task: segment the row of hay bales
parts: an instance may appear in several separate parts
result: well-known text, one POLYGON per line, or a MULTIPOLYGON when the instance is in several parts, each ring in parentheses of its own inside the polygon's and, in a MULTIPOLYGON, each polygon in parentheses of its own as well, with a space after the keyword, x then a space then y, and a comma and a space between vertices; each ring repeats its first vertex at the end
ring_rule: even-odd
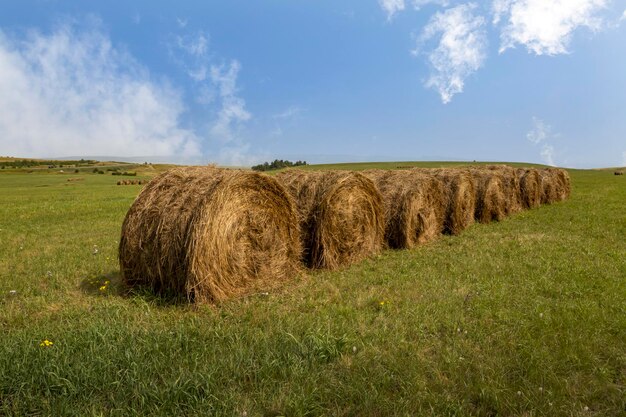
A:
POLYGON ((117 185, 143 185, 148 183, 148 180, 119 180, 121 181, 117 181, 117 185))
POLYGON ((442 233, 458 234, 475 221, 483 222, 496 221, 523 209, 565 199, 571 190, 567 171, 556 169, 515 169, 504 165, 457 169, 428 169, 349 171, 315 171, 287 170, 274 177, 249 171, 201 167, 176 168, 156 177, 145 186, 129 210, 123 224, 119 250, 121 272, 125 283, 131 287, 146 287, 159 294, 184 297, 195 301, 216 302, 230 297, 267 289, 296 275, 304 267, 334 269, 353 263, 380 252, 384 247, 409 248, 430 241, 442 233))

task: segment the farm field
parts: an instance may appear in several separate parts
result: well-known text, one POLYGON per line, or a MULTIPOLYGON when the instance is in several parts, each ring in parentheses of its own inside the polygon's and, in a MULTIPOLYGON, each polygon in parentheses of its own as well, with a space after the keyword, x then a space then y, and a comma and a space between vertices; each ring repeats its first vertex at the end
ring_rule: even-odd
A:
MULTIPOLYGON (((391 251, 336 272, 308 272, 278 289, 224 302, 219 305, 171 305, 147 294, 123 296, 120 286, 117 250, 123 218, 141 186, 115 186, 119 177, 89 173, 0 172, 0 415, 146 415, 301 416, 329 415, 360 416, 413 415, 626 416, 626 215, 626 182, 608 170, 570 170, 573 191, 570 200, 519 213, 498 223, 475 224, 459 236, 446 236, 413 250, 391 251)), ((424 163, 394 162, 308 166, 304 169, 350 169, 457 166, 463 163, 424 163)), ((138 168, 137 179, 147 179, 166 167, 138 168)))

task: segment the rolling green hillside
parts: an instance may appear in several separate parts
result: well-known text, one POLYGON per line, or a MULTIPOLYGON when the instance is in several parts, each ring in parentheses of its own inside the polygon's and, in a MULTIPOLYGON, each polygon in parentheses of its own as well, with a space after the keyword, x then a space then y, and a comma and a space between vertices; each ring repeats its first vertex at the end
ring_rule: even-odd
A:
MULTIPOLYGON (((115 186, 118 177, 90 173, 0 173, 0 415, 58 415, 375 416, 626 416, 626 271, 626 178, 607 171, 571 170, 573 191, 570 200, 517 214, 501 222, 472 226, 458 237, 446 236, 412 251, 392 251, 337 272, 309 272, 278 289, 215 305, 170 305, 147 294, 122 296, 116 259, 122 219, 141 186, 115 186)), ((306 169, 438 166, 442 163, 397 162, 310 166, 306 169)), ((139 168, 137 179, 146 178, 167 167, 139 168)))

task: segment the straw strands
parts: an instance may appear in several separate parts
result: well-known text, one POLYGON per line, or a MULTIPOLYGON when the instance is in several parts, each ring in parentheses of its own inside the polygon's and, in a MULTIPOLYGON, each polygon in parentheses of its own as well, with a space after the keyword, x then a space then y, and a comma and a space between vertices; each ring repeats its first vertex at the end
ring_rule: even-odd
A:
POLYGON ((119 252, 120 267, 124 281, 130 286, 148 287, 156 293, 177 296, 184 295, 190 300, 215 302, 260 288, 266 288, 292 277, 298 270, 301 251, 296 209, 291 197, 275 179, 256 173, 207 167, 187 167, 173 169, 153 179, 141 192, 129 210, 123 224, 119 252))
POLYGON ((475 181, 468 169, 444 169, 424 170, 416 169, 415 172, 426 172, 431 174, 443 183, 445 200, 443 213, 444 223, 444 233, 455 235, 459 234, 474 222, 476 201, 475 181))
POLYGON ((521 200, 523 208, 528 209, 539 207, 541 203, 541 197, 542 193, 541 186, 541 179, 537 169, 529 169, 521 168, 516 171, 519 179, 521 200))
POLYGON ((431 175, 404 170, 368 170, 363 173, 373 181, 380 191, 384 200, 385 223, 385 240, 390 248, 411 248, 415 246, 432 240, 442 232, 445 204, 443 183, 431 175))
POLYGON ((492 221, 500 221, 505 217, 507 204, 504 189, 503 178, 492 170, 475 168, 470 170, 475 183, 476 191, 475 220, 481 223, 488 223, 492 221))
POLYGON ((384 218, 382 197, 373 182, 361 174, 349 171, 314 171, 288 170, 277 175, 277 179, 282 183, 295 200, 298 208, 305 263, 312 268, 320 268, 335 269, 356 262, 379 252, 383 248, 384 230, 384 218))
POLYGON ((266 289, 291 278, 301 270, 302 263, 311 268, 338 269, 378 253, 386 246, 392 248, 411 248, 430 241, 442 233, 458 235, 475 221, 482 223, 498 221, 515 212, 567 199, 572 191, 569 173, 561 169, 514 168, 502 165, 461 168, 349 171, 310 171, 291 169, 272 177, 249 171, 201 167, 176 168, 158 176, 145 186, 129 210, 123 223, 119 251, 120 266, 124 282, 130 286, 146 287, 157 293, 203 302, 218 302, 230 297, 266 289))

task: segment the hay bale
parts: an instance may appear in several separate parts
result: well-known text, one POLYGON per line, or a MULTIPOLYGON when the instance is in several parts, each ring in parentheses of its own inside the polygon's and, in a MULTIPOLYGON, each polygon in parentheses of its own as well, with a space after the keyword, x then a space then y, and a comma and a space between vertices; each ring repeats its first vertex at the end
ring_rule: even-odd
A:
POLYGON ((418 169, 415 171, 431 173, 443 183, 444 195, 444 233, 455 235, 459 234, 473 223, 474 223, 476 199, 474 179, 468 170, 455 168, 443 169, 418 169))
POLYGON ((359 261, 366 257, 377 253, 382 249, 384 241, 384 219, 382 197, 372 181, 359 173, 347 171, 304 171, 295 169, 279 173, 277 177, 291 194, 296 202, 298 208, 305 261, 308 267, 334 269, 359 261))
POLYGON ((399 170, 369 170, 362 172, 375 183, 383 198, 385 225, 385 240, 390 248, 411 248, 415 246, 432 240, 443 231, 443 219, 444 199, 443 184, 433 176, 415 171, 399 170))
POLYGON ((213 302, 260 289, 265 289, 292 277, 298 271, 301 254, 296 208, 290 196, 275 179, 262 174, 239 170, 230 170, 207 167, 187 167, 172 169, 156 177, 145 186, 129 210, 123 223, 119 251, 119 261, 124 282, 130 286, 147 287, 160 294, 171 296, 185 295, 190 301, 213 302))
POLYGON ((533 168, 521 168, 517 170, 520 186, 520 190, 521 200, 523 208, 528 209, 539 207, 541 203, 541 197, 542 193, 540 176, 537 170, 533 168))
POLYGON ((474 168, 470 170, 475 183, 476 200, 475 209, 475 220, 481 223, 488 223, 492 221, 501 221, 506 215, 506 198, 504 191, 503 179, 498 173, 488 169, 478 168, 474 168))
POLYGON ((541 199, 541 204, 551 204, 558 201, 558 187, 557 180, 553 172, 549 169, 539 169, 538 172, 540 177, 541 199))
POLYGON ((571 182, 569 174, 566 170, 559 168, 549 168, 552 172, 556 179, 557 187, 557 200, 562 201, 568 199, 571 193, 571 182))
POLYGON ((505 165, 490 165, 488 166, 484 167, 497 173, 501 176, 506 203, 505 207, 506 215, 510 215, 518 212, 522 210, 522 202, 520 181, 515 168, 505 165))

